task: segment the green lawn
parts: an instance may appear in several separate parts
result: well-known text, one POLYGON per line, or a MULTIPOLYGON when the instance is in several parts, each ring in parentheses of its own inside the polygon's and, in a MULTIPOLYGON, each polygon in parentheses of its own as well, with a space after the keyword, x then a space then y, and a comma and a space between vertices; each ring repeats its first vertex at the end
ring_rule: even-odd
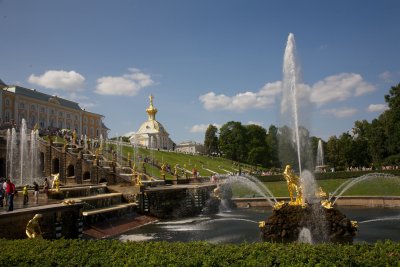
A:
MULTIPOLYGON (((345 196, 354 196, 358 195, 365 196, 400 196, 400 176, 392 179, 386 179, 380 178, 363 181, 355 185, 342 194, 345 196)), ((268 187, 275 197, 288 197, 287 185, 285 181, 278 182, 263 182, 268 187)), ((331 179, 329 180, 323 180, 317 181, 318 185, 321 186, 324 191, 329 193, 333 193, 337 187, 349 179, 331 179)), ((233 189, 234 197, 245 197, 260 196, 255 192, 250 190, 241 184, 234 184, 233 189)))
MULTIPOLYGON (((170 165, 172 170, 177 163, 181 168, 185 166, 190 172, 195 166, 201 176, 210 176, 215 172, 221 174, 226 174, 226 171, 233 172, 238 172, 238 163, 219 157, 211 157, 199 155, 193 155, 174 152, 161 151, 139 148, 135 152, 131 146, 127 146, 122 149, 122 155, 126 158, 129 152, 132 162, 135 156, 137 159, 139 154, 142 158, 147 157, 156 161, 160 167, 163 162, 170 165)), ((400 178, 398 177, 395 179, 385 179, 381 178, 364 181, 355 185, 343 194, 345 196, 364 195, 375 196, 400 196, 400 178)), ((263 182, 276 197, 287 197, 288 194, 286 182, 282 180, 277 182, 263 182)), ((349 179, 328 179, 316 181, 326 193, 333 193, 337 187, 349 179)), ((233 189, 234 197, 246 197, 259 196, 257 193, 247 188, 242 184, 234 184, 233 189)), ((160 178, 161 177, 159 169, 149 164, 145 164, 147 173, 153 176, 160 178)), ((249 170, 252 166, 241 164, 243 170, 249 170)), ((166 179, 172 179, 172 174, 166 174, 166 179)), ((142 164, 138 164, 139 171, 142 164)))
MULTIPOLYGON (((228 172, 237 172, 238 170, 237 163, 227 159, 219 157, 212 157, 200 155, 194 155, 175 152, 161 151, 139 148, 135 151, 131 146, 123 146, 122 151, 123 157, 127 157, 129 152, 132 162, 136 157, 136 162, 140 155, 143 160, 144 156, 157 162, 160 167, 162 163, 170 164, 172 171, 176 163, 181 167, 187 166, 185 168, 190 171, 195 167, 201 176, 210 176, 214 173, 225 174, 228 172)), ((151 166, 146 163, 146 171, 153 176, 160 177, 160 170, 151 166)), ((246 164, 242 164, 242 170, 247 170, 254 167, 246 164)), ((166 178, 171 178, 172 176, 167 175, 166 178)), ((115 146, 112 147, 116 150, 115 146)))

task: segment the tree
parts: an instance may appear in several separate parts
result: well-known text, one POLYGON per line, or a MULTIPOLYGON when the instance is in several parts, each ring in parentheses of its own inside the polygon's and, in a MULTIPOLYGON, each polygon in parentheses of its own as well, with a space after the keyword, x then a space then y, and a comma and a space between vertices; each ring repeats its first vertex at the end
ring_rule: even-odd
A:
POLYGON ((245 161, 247 158, 246 135, 246 130, 240 122, 230 121, 225 124, 220 128, 219 145, 220 150, 224 157, 236 161, 245 161))
POLYGON ((266 131, 262 126, 252 124, 245 126, 246 132, 246 144, 248 153, 247 162, 254 165, 260 164, 265 165, 267 164, 267 154, 266 135, 266 131))
POLYGON ((218 139, 217 134, 218 130, 216 126, 210 124, 207 129, 205 133, 205 137, 204 144, 207 156, 208 155, 214 155, 219 153, 218 144, 218 139))
POLYGON ((373 164, 376 166, 380 166, 384 157, 385 157, 386 153, 385 145, 386 139, 386 138, 383 126, 380 120, 374 119, 370 125, 370 129, 368 135, 368 147, 370 155, 372 159, 373 164))
POLYGON ((267 150, 268 158, 267 166, 270 167, 277 167, 277 168, 281 167, 279 159, 279 148, 278 133, 278 129, 275 125, 271 125, 268 130, 268 133, 266 137, 267 150))
POLYGON ((400 84, 396 85, 398 86, 391 87, 388 95, 385 95, 385 101, 387 102, 389 109, 382 114, 379 119, 383 122, 383 128, 387 137, 386 141, 386 145, 389 155, 394 155, 400 153, 400 84))
POLYGON ((327 163, 332 166, 335 167, 339 166, 339 144, 338 140, 336 136, 332 136, 328 139, 326 147, 326 158, 328 162, 327 163))
POLYGON ((347 132, 345 132, 339 137, 338 144, 340 148, 339 153, 339 164, 342 166, 346 167, 350 167, 351 166, 353 162, 352 161, 352 142, 353 144, 352 136, 347 132))

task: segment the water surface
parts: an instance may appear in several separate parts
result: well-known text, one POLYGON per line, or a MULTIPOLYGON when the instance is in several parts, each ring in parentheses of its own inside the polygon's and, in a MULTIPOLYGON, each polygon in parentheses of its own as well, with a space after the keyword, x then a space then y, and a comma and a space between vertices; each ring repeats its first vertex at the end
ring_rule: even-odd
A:
MULTIPOLYGON (((227 212, 223 212, 213 215, 204 215, 176 220, 168 220, 162 221, 136 229, 117 237, 119 239, 123 241, 129 240, 136 241, 179 241, 183 242, 196 241, 206 241, 212 243, 239 243, 246 242, 251 243, 260 241, 260 232, 258 226, 258 222, 267 218, 272 213, 272 209, 259 209, 251 208, 249 209, 238 209, 227 212)), ((354 238, 354 242, 366 242, 371 243, 381 240, 387 240, 400 241, 400 208, 367 208, 341 207, 339 208, 350 220, 355 220, 359 222, 359 234, 354 238)))

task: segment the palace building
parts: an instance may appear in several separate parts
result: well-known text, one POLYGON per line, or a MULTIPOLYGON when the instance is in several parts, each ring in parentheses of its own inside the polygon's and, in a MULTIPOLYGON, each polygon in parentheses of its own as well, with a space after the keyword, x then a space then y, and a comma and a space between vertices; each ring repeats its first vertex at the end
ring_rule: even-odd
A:
POLYGON ((19 86, 9 86, 0 80, 0 120, 2 125, 10 124, 19 128, 23 119, 25 119, 28 129, 32 129, 37 126, 41 129, 49 129, 53 128, 75 130, 78 136, 85 135, 91 138, 99 138, 101 134, 103 138, 107 138, 109 129, 104 125, 103 120, 104 116, 99 114, 93 113, 81 108, 78 103, 58 97, 39 92, 34 89, 30 89, 19 86))
POLYGON ((153 97, 151 94, 149 98, 150 100, 150 104, 146 111, 148 115, 148 120, 143 123, 142 124, 137 132, 132 134, 130 138, 130 142, 134 145, 155 149, 173 150, 175 145, 173 141, 169 138, 169 134, 161 123, 156 120, 155 116, 158 111, 153 105, 153 97))

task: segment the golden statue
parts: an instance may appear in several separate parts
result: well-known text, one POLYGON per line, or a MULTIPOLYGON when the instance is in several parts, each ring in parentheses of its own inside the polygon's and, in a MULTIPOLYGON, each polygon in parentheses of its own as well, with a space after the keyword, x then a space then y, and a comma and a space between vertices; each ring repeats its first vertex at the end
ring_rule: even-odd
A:
POLYGON ((75 129, 72 133, 72 140, 74 146, 76 143, 76 131, 75 129))
POLYGON ((38 131, 40 128, 38 123, 36 123, 33 130, 34 130, 34 132, 38 131))
POLYGON ((221 199, 221 190, 219 186, 217 186, 213 191, 214 196, 218 199, 221 199))
POLYGON ((319 192, 316 193, 316 197, 317 196, 321 198, 327 198, 328 196, 328 194, 324 191, 323 191, 322 187, 319 187, 319 192))
POLYGON ((134 163, 132 168, 133 172, 133 174, 136 174, 137 170, 137 168, 136 163, 134 163))
POLYGON ((284 201, 279 201, 281 202, 276 202, 273 207, 274 210, 278 210, 282 208, 285 203, 284 201))
POLYGON ((302 189, 300 183, 300 177, 295 174, 294 173, 290 165, 286 165, 285 171, 284 171, 283 175, 286 181, 287 181, 288 189, 290 197, 290 204, 295 205, 302 205, 302 189), (294 199, 294 192, 296 192, 296 199, 294 199))
POLYGON ((53 179, 52 188, 55 189, 55 192, 59 192, 60 190, 60 184, 59 177, 59 173, 51 175, 53 176, 53 179))
POLYGON ((178 166, 180 165, 176 164, 175 163, 174 170, 174 175, 177 179, 179 175, 178 172, 178 166))
POLYGON ((29 238, 42 238, 42 234, 40 226, 40 219, 42 218, 42 214, 35 214, 33 218, 30 220, 26 226, 26 234, 28 237, 29 238))
POLYGON ((165 181, 166 172, 165 174, 166 170, 166 165, 164 162, 161 167, 161 171, 160 172, 161 176, 165 181))
POLYGON ((333 209, 332 203, 328 200, 321 200, 321 206, 322 206, 326 209, 333 209))
POLYGON ((153 102, 154 96, 152 95, 149 96, 150 103, 150 107, 153 107, 153 102))

